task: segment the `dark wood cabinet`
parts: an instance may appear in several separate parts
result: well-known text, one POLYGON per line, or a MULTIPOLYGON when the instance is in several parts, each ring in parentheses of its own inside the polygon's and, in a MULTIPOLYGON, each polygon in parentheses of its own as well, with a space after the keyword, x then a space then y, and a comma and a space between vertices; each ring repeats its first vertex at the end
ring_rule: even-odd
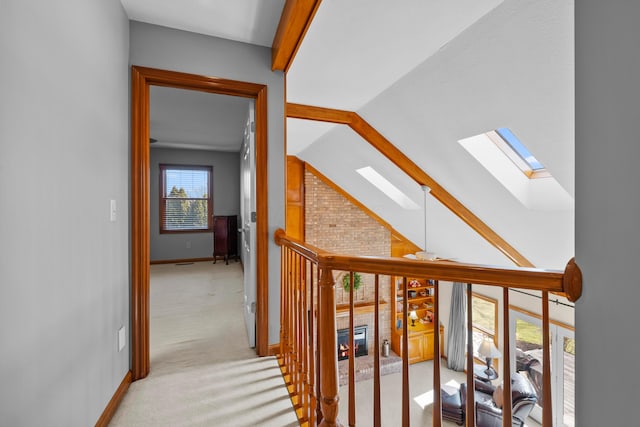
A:
POLYGON ((213 252, 214 264, 218 258, 223 258, 227 265, 230 258, 238 259, 238 240, 237 215, 231 216, 214 216, 213 221, 213 228, 214 250, 213 252))

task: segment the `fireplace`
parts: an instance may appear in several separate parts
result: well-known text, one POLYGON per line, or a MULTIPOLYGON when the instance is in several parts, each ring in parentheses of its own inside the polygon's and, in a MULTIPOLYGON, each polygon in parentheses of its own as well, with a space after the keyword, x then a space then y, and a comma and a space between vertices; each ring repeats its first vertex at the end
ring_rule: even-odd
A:
MULTIPOLYGON (((356 357, 368 355, 367 338, 367 325, 363 325, 354 327, 354 342, 355 346, 354 353, 356 357)), ((349 351, 349 328, 344 329, 339 329, 337 332, 337 344, 338 360, 348 359, 349 351)))

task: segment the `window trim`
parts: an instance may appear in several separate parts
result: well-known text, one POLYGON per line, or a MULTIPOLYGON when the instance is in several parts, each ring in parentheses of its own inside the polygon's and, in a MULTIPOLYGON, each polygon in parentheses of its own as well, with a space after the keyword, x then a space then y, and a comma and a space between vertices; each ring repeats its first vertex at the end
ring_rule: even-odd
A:
MULTIPOLYGON (((494 333, 492 334, 487 330, 481 326, 475 326, 472 321, 471 328, 487 336, 493 336, 493 341, 496 348, 499 348, 499 342, 498 317, 498 300, 472 291, 472 298, 471 305, 473 302, 473 298, 478 298, 490 303, 494 304, 494 333)), ((486 360, 476 357, 474 350, 474 361, 475 361, 481 364, 486 364, 486 360)), ((499 371, 499 359, 493 361, 493 366, 497 373, 499 371)), ((473 305, 472 306, 472 313, 473 311, 473 305)))
MULTIPOLYGON (((158 219, 159 225, 159 234, 175 234, 198 233, 206 233, 213 232, 213 166, 209 165, 175 164, 159 164, 159 215, 158 219), (205 170, 208 174, 208 185, 207 210, 207 228, 180 230, 168 230, 163 227, 163 220, 165 213, 167 196, 165 198, 165 171, 173 169, 186 170, 205 170)), ((203 198, 190 198, 190 200, 206 200, 203 198)))
POLYGON ((551 177, 551 175, 541 163, 542 168, 538 169, 533 169, 526 160, 524 160, 521 156, 501 134, 498 129, 506 129, 510 132, 517 138, 509 128, 499 128, 486 133, 487 137, 523 172, 529 179, 535 179, 551 177))

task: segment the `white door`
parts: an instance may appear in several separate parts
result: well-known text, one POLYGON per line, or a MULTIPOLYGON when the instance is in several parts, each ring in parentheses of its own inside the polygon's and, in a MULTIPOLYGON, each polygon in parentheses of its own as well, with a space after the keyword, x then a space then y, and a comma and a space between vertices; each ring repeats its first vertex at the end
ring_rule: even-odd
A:
POLYGON ((243 143, 241 153, 241 209, 240 222, 241 242, 241 253, 244 271, 244 315, 250 347, 255 347, 256 331, 255 311, 256 307, 256 249, 255 194, 255 118, 254 105, 252 104, 249 109, 248 117, 245 126, 243 143))

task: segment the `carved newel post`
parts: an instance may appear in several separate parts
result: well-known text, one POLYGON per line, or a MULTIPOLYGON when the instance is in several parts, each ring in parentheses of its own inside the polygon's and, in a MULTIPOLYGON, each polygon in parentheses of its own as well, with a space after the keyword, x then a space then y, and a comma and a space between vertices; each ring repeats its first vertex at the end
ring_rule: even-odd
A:
POLYGON ((319 339, 321 343, 320 364, 321 377, 320 382, 320 404, 323 418, 319 426, 324 427, 342 426, 337 418, 338 414, 339 392, 338 372, 336 318, 335 287, 332 270, 328 268, 322 268, 319 288, 320 298, 319 323, 319 339))

